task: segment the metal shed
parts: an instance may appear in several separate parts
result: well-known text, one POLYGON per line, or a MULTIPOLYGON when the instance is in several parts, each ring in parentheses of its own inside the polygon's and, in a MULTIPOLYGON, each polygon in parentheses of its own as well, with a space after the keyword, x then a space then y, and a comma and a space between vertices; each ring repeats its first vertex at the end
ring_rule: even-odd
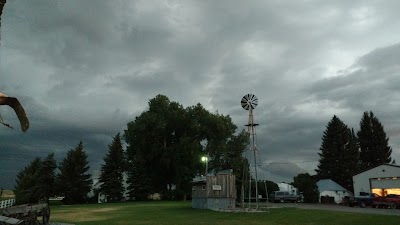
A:
POLYGON ((236 193, 235 176, 232 172, 232 170, 227 171, 223 171, 219 172, 215 175, 200 176, 193 179, 192 194, 192 208, 207 209, 220 209, 235 208, 236 197, 236 193))
POLYGON ((360 173, 353 176, 354 188, 354 195, 357 196, 363 195, 359 193, 374 193, 380 196, 385 196, 389 194, 396 194, 400 195, 400 166, 392 164, 384 164, 379 166, 378 166, 360 173))

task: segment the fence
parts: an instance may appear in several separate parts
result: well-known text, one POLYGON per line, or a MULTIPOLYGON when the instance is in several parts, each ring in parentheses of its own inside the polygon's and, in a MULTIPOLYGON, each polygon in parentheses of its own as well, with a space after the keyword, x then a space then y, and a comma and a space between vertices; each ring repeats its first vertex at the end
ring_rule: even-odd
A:
POLYGON ((1 200, 0 203, 0 208, 6 208, 14 205, 15 203, 15 199, 9 199, 5 200, 1 200))

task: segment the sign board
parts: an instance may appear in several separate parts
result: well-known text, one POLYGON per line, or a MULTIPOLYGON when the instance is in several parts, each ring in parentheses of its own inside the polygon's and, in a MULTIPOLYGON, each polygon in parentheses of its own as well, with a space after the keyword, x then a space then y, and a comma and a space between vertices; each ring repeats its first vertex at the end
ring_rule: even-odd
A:
POLYGON ((220 190, 218 191, 222 190, 222 189, 221 185, 212 185, 212 189, 215 190, 220 190))

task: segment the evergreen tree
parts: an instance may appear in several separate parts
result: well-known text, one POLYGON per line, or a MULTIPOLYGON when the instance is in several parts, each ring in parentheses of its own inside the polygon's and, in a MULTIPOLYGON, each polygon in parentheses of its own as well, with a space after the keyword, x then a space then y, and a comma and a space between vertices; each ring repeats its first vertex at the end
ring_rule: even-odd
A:
POLYGON ((15 190, 16 200, 16 204, 34 203, 38 203, 40 199, 40 195, 39 195, 37 182, 39 177, 39 171, 41 167, 42 163, 41 158, 35 158, 30 164, 23 169, 17 174, 15 190))
POLYGON ((128 171, 128 192, 130 199, 139 201, 148 200, 150 194, 154 193, 152 183, 149 174, 146 170, 146 167, 147 166, 140 164, 144 162, 140 160, 136 157, 135 157, 131 160, 130 161, 130 165, 128 171))
POLYGON ((59 167, 60 171, 57 177, 57 184, 59 188, 60 193, 65 196, 64 201, 66 204, 70 204, 85 203, 87 199, 87 194, 91 189, 92 182, 90 174, 87 174, 89 167, 87 157, 87 155, 84 151, 82 142, 80 142, 76 148, 68 151, 66 158, 61 162, 59 167))
POLYGON ((364 112, 363 116, 360 122, 360 130, 358 133, 358 138, 360 149, 360 157, 361 165, 362 169, 368 169, 372 167, 378 166, 382 164, 391 162, 391 157, 392 149, 388 144, 389 138, 387 137, 383 126, 378 119, 372 112, 364 112))
POLYGON ((57 167, 56 162, 54 158, 54 153, 51 153, 44 159, 39 170, 38 179, 38 191, 40 194, 40 198, 46 200, 47 202, 49 198, 55 194, 54 190, 55 178, 55 170, 57 167))
POLYGON ((122 200, 123 196, 124 189, 123 182, 123 174, 125 170, 126 165, 125 161, 125 157, 121 142, 120 134, 118 133, 114 138, 112 143, 109 146, 109 153, 105 156, 104 160, 105 164, 102 165, 101 170, 100 182, 102 183, 100 187, 100 192, 106 195, 109 201, 118 201, 122 200))
POLYGON ((355 134, 336 116, 334 116, 327 126, 327 128, 322 138, 322 143, 320 148, 321 152, 318 167, 316 170, 318 179, 331 179, 351 191, 353 187, 352 177, 358 170, 358 149, 355 134))

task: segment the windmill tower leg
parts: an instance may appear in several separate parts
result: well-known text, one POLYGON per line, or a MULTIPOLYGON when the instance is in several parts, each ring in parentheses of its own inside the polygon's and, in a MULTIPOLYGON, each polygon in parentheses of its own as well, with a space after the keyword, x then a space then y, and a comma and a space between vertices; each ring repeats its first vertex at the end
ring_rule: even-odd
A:
MULTIPOLYGON (((253 109, 258 105, 258 99, 255 95, 251 94, 247 94, 242 98, 241 103, 241 104, 244 109, 249 111, 249 117, 248 124, 245 126, 248 126, 248 132, 250 136, 251 142, 251 150, 253 150, 254 158, 254 163, 255 185, 255 193, 256 207, 258 210, 258 205, 259 201, 258 196, 258 188, 257 167, 257 161, 256 156, 257 156, 256 152, 257 148, 255 142, 255 128, 258 124, 254 123, 253 113, 253 109)), ((250 164, 251 158, 251 154, 250 152, 249 161, 249 176, 250 174, 249 181, 249 210, 251 207, 251 162, 250 164)))
POLYGON ((257 150, 255 142, 255 126, 257 126, 257 124, 254 124, 253 110, 251 109, 249 112, 249 121, 250 119, 249 127, 251 131, 251 136, 252 148, 254 159, 254 165, 255 183, 255 193, 256 207, 258 210, 259 202, 258 189, 257 164, 257 156, 256 152, 257 150))

